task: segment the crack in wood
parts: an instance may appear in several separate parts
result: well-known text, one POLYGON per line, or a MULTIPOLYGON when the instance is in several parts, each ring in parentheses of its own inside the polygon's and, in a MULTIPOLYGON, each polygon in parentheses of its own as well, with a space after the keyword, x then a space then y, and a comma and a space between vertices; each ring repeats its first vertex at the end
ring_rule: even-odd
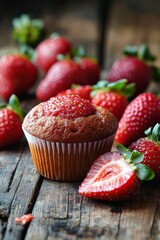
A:
POLYGON ((118 238, 120 229, 121 217, 122 212, 120 212, 118 221, 118 225, 117 232, 115 236, 115 240, 119 239, 118 238))

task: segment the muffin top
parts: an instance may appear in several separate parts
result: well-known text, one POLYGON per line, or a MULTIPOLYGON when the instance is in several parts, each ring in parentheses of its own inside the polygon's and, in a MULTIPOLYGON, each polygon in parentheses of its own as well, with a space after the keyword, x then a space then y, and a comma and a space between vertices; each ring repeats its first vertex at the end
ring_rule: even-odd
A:
POLYGON ((94 106, 90 101, 81 98, 77 95, 67 95, 52 98, 46 102, 43 102, 33 108, 27 115, 24 120, 23 124, 23 128, 32 135, 39 138, 44 139, 48 141, 52 141, 68 143, 79 142, 86 142, 99 140, 110 136, 116 132, 118 125, 116 118, 106 109, 99 107, 94 106))

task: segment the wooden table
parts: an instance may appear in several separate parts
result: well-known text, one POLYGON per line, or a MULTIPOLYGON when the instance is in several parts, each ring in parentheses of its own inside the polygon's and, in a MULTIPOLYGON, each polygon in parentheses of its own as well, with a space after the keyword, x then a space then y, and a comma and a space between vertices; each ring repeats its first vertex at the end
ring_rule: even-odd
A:
MULTIPOLYGON (((159 200, 160 196, 159 185, 152 183, 143 185, 141 191, 135 198, 125 202, 113 203, 91 200, 81 197, 78 193, 78 187, 80 183, 75 183, 57 182, 46 180, 37 173, 34 167, 25 137, 18 145, 11 147, 0 152, 0 239, 11 240, 23 240, 80 239, 123 240, 138 239, 136 240, 160 239, 160 207, 159 200), (15 218, 27 213, 31 213, 36 217, 31 223, 23 226, 16 224, 15 218)), ((160 49, 160 2, 148 0, 135 1, 131 0, 112 1, 110 7, 103 0, 99 6, 98 1, 61 1, 54 5, 55 1, 41 1, 41 8, 38 1, 32 1, 32 6, 27 4, 28 1, 24 1, 24 5, 20 4, 15 7, 12 0, 12 6, 8 5, 9 10, 5 12, 2 7, 7 10, 7 1, 3 2, 0 9, 1 15, 0 27, 1 31, 0 46, 2 47, 14 44, 10 37, 10 21, 12 17, 20 12, 24 12, 29 11, 37 16, 44 18, 46 26, 50 32, 57 31, 72 39, 76 45, 83 44, 88 50, 89 55, 97 56, 101 62, 103 70, 108 70, 115 59, 121 56, 121 51, 126 44, 140 44, 144 42, 148 43, 152 51, 159 57, 160 49), (51 12, 50 5, 53 7, 51 12)), ((22 105, 29 111, 37 102, 33 96, 27 98, 22 100, 22 105)), ((152 84, 149 89, 153 90, 152 84)), ((158 59, 157 64, 160 63, 158 59)))

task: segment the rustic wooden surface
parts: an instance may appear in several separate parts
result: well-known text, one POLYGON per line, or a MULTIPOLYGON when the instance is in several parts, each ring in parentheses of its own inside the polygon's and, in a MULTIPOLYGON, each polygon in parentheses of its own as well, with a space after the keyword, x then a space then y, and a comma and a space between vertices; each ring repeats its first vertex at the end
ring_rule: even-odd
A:
MULTIPOLYGON (((135 239, 142 240, 147 239, 156 240, 160 239, 160 208, 159 199, 160 197, 159 184, 144 184, 138 195, 133 199, 125 202, 113 203, 91 200, 81 197, 78 193, 78 187, 80 183, 53 182, 45 179, 38 174, 33 165, 29 149, 25 138, 17 145, 11 147, 0 152, 0 239, 11 240, 34 240, 69 239, 89 239, 126 240, 135 239), (15 223, 15 217, 21 216, 27 213, 31 213, 36 217, 31 223, 24 226, 15 223)), ((0 9, 1 15, 0 29, 1 29, 0 47, 9 46, 13 44, 10 37, 10 21, 13 16, 23 11, 35 12, 37 16, 43 17, 50 32, 57 31, 70 38, 78 45, 83 44, 87 48, 90 55, 97 56, 101 61, 104 70, 108 70, 115 59, 121 56, 121 51, 126 44, 139 44, 145 42, 149 43, 152 51, 158 56, 160 51, 160 1, 142 0, 140 1, 128 0, 111 1, 109 12, 108 5, 104 0, 102 5, 99 5, 98 1, 60 1, 55 6, 52 1, 42 1, 42 7, 38 6, 39 1, 32 1, 32 5, 27 5, 29 1, 24 1, 24 5, 20 4, 18 9, 14 5, 12 0, 8 2, 12 3, 8 12, 5 15, 3 9, 7 9, 7 1, 2 1, 0 9), (100 46, 103 42, 105 46, 100 46)), ((27 98, 22 100, 22 104, 29 111, 37 102, 33 96, 27 98)), ((154 88, 150 86, 151 91, 154 88)))

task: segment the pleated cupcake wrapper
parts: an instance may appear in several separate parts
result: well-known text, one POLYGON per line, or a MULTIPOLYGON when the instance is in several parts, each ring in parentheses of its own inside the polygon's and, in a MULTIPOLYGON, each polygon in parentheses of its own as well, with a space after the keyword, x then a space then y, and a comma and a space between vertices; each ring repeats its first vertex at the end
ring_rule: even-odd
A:
POLYGON ((70 181, 75 181, 82 180, 86 175, 92 164, 97 157, 110 150, 112 146, 115 134, 107 138, 100 140, 91 142, 73 143, 50 142, 36 137, 30 134, 25 130, 23 129, 29 145, 33 161, 37 170, 41 175, 45 177, 53 180, 70 181))

